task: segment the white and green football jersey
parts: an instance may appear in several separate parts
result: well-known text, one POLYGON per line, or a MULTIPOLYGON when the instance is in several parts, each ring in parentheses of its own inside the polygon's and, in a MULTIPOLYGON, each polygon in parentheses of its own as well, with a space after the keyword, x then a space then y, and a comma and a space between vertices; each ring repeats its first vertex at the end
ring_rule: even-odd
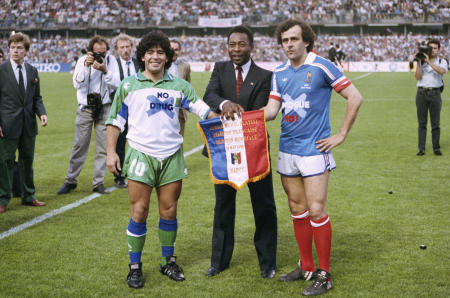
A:
POLYGON ((183 142, 183 138, 180 134, 180 127, 178 116, 181 108, 193 113, 205 120, 210 111, 209 107, 196 94, 194 89, 188 82, 172 76, 166 72, 161 80, 155 83, 147 78, 139 71, 136 75, 125 78, 117 89, 108 120, 106 121, 106 125, 113 125, 123 130, 128 119, 128 128, 127 139, 129 146, 150 156, 163 159, 173 155, 180 147, 183 142))

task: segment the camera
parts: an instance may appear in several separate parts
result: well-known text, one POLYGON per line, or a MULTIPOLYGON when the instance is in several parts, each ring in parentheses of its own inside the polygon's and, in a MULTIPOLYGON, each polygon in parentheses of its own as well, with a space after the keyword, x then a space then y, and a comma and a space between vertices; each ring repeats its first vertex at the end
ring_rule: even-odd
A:
POLYGON ((415 55, 414 60, 414 61, 421 62, 425 60, 425 54, 429 56, 430 56, 432 51, 432 47, 428 46, 426 42, 424 41, 423 41, 419 44, 418 49, 418 53, 415 55))
POLYGON ((87 95, 87 105, 91 110, 92 108, 92 115, 94 120, 97 120, 101 118, 103 106, 101 96, 99 93, 90 93, 88 94, 87 95))
POLYGON ((93 54, 94 60, 101 64, 102 62, 103 64, 103 60, 105 56, 105 53, 99 52, 94 52, 93 54))

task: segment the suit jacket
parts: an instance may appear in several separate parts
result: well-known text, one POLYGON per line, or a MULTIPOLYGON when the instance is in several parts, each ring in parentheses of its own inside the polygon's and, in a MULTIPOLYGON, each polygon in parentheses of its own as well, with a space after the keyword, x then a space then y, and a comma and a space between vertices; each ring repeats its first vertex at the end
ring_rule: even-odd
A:
POLYGON ((334 46, 333 46, 329 48, 328 53, 328 59, 333 62, 337 61, 336 60, 337 51, 336 50, 334 46))
POLYGON ((234 66, 231 61, 216 62, 203 99, 215 112, 220 113, 219 107, 222 101, 229 100, 241 105, 245 111, 256 110, 262 108, 267 104, 270 91, 272 72, 258 67, 252 60, 248 74, 246 76, 240 91, 239 97, 236 99, 236 76, 234 66))
POLYGON ((189 82, 191 81, 190 74, 191 71, 189 63, 188 63, 183 60, 178 60, 178 77, 183 79, 189 82))
POLYGON ((28 136, 32 137, 38 135, 36 116, 46 115, 46 111, 40 93, 40 82, 37 69, 28 63, 24 63, 26 70, 27 78, 26 89, 24 99, 20 93, 18 83, 15 77, 10 60, 0 65, 0 124, 5 138, 12 139, 19 138, 24 133, 28 136))

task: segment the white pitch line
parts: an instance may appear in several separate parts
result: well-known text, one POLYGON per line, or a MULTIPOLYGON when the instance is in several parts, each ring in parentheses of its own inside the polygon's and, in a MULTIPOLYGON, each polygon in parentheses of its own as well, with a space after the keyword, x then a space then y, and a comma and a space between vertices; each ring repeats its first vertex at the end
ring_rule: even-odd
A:
MULTIPOLYGON (((89 202, 96 198, 102 195, 98 193, 94 193, 75 202, 64 206, 58 209, 53 210, 44 214, 34 218, 31 220, 20 225, 14 227, 4 232, 0 233, 0 240, 19 232, 25 229, 35 225, 48 219, 56 215, 60 214, 77 207, 81 205, 89 202)), ((189 151, 183 154, 185 158, 201 150, 204 145, 200 145, 189 151)), ((113 186, 106 189, 111 192, 117 189, 115 186, 113 186)))
POLYGON ((353 81, 361 79, 366 77, 374 73, 375 72, 368 72, 370 73, 366 73, 357 77, 353 79, 350 80, 353 81))
MULTIPOLYGON (((65 212, 69 210, 77 207, 85 203, 87 203, 96 198, 102 195, 95 193, 68 205, 62 207, 58 209, 48 212, 18 226, 12 228, 4 232, 0 233, 0 240, 19 232, 29 227, 33 226, 54 216, 65 212)), ((183 154, 185 158, 201 150, 204 145, 200 145, 183 154)), ((357 77, 351 80, 354 81, 368 76, 374 73, 370 72, 357 77)), ((118 188, 114 187, 115 186, 106 189, 112 192, 118 188)))

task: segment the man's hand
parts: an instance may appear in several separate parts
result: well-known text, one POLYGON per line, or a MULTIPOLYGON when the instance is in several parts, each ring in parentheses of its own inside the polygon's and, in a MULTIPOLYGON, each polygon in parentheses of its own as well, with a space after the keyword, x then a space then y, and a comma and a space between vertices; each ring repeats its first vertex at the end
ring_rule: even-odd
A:
POLYGON ((429 58, 428 54, 424 53, 423 54, 425 58, 424 57, 424 62, 428 63, 429 65, 429 58))
POLYGON ((245 112, 244 111, 243 107, 238 104, 234 103, 230 101, 227 101, 227 102, 223 104, 222 109, 221 117, 227 119, 228 121, 231 117, 232 120, 235 120, 234 115, 236 113, 238 117, 241 117, 241 112, 245 112))
POLYGON ((88 52, 86 55, 85 64, 85 66, 89 67, 90 66, 94 63, 94 59, 93 54, 92 52, 88 52))
POLYGON ((48 123, 48 119, 47 115, 42 115, 40 116, 41 124, 44 128, 48 123))
POLYGON ((4 137, 3 136, 2 128, 0 126, 0 138, 4 137))
POLYGON ((102 59, 102 63, 98 63, 98 62, 94 60, 93 64, 93 68, 98 70, 105 74, 107 73, 107 69, 105 59, 102 59))
POLYGON ((108 152, 107 155, 106 164, 108 171, 117 175, 119 175, 118 169, 120 171, 121 171, 120 160, 118 154, 115 152, 108 152))
POLYGON ((345 138, 346 137, 339 133, 337 134, 332 136, 328 138, 323 139, 316 141, 316 145, 317 143, 316 149, 319 149, 320 152, 324 152, 322 151, 328 152, 335 147, 336 147, 342 143, 344 142, 345 138))

